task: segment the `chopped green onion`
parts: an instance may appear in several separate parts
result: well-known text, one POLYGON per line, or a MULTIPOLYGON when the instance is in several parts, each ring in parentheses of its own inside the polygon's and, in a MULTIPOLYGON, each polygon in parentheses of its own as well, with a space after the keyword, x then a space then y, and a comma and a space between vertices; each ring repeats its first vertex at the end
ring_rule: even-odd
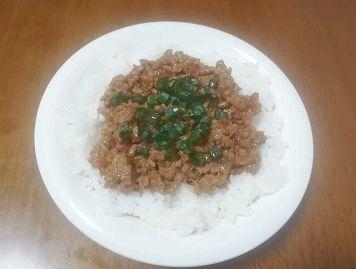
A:
POLYGON ((197 81, 196 79, 192 79, 188 77, 185 77, 177 79, 175 85, 174 85, 177 90, 183 91, 192 92, 196 89, 197 81))
POLYGON ((147 105, 151 107, 156 106, 154 105, 158 105, 158 103, 157 96, 156 96, 152 94, 151 94, 147 96, 147 105))
POLYGON ((181 123, 175 123, 174 125, 177 131, 180 135, 186 134, 188 132, 189 128, 188 126, 181 123))
POLYGON ((207 140, 210 134, 211 124, 211 118, 208 116, 203 116, 200 121, 195 127, 191 133, 190 134, 190 139, 191 139, 193 143, 197 144, 207 140))
POLYGON ((165 124, 160 127, 158 131, 155 132, 153 136, 153 140, 155 145, 158 149, 166 149, 173 146, 174 144, 180 136, 180 134, 177 130, 175 126, 172 124, 165 124))
POLYGON ((189 100, 192 93, 189 91, 182 89, 180 89, 176 91, 175 96, 182 101, 187 101, 189 100))
POLYGON ((190 161, 193 165, 198 166, 202 166, 206 164, 207 162, 207 157, 205 153, 195 152, 190 155, 190 161))
POLYGON ((120 126, 119 126, 118 130, 117 130, 120 137, 125 138, 129 138, 132 134, 132 126, 126 123, 124 124, 120 126))
POLYGON ((170 102, 172 105, 176 105, 180 104, 180 100, 176 97, 175 96, 171 96, 170 98, 170 102))
POLYGON ((168 104, 170 99, 170 95, 166 92, 165 91, 161 91, 158 95, 157 97, 157 101, 161 104, 168 104))
POLYGON ((139 104, 141 104, 145 103, 146 99, 146 97, 142 95, 137 94, 137 95, 134 96, 133 101, 139 104))
POLYGON ((217 97, 213 97, 215 98, 211 98, 209 101, 209 106, 215 107, 219 102, 219 98, 217 97))
POLYGON ((219 102, 219 98, 218 94, 212 87, 208 86, 207 85, 204 89, 205 92, 207 96, 207 100, 208 100, 210 105, 214 106, 218 104, 219 102))
POLYGON ((156 135, 154 139, 154 144, 157 149, 162 150, 167 149, 171 147, 172 143, 167 137, 166 135, 160 133, 156 135))
POLYGON ((179 150, 188 155, 193 152, 193 144, 191 140, 189 139, 184 139, 179 141, 178 140, 177 146, 179 150))
POLYGON ((120 91, 115 95, 109 99, 109 104, 112 106, 116 106, 127 102, 132 98, 132 94, 131 94, 127 92, 120 91))
POLYGON ((200 139, 197 139, 196 142, 199 143, 204 141, 209 137, 211 129, 211 123, 201 122, 197 124, 195 128, 197 130, 201 133, 203 134, 200 136, 200 139))
POLYGON ((170 123, 169 123, 162 125, 160 128, 159 133, 163 134, 168 138, 166 139, 173 140, 177 140, 179 138, 180 134, 175 125, 170 123))
POLYGON ((173 106, 169 106, 165 111, 165 116, 166 120, 170 121, 174 121, 180 119, 182 116, 182 112, 179 107, 173 106))
POLYGON ((195 86, 201 85, 199 84, 201 83, 199 79, 193 78, 191 78, 191 83, 195 86))
POLYGON ((214 115, 214 117, 216 120, 220 120, 226 118, 228 115, 229 114, 225 111, 221 110, 217 110, 214 115))
POLYGON ((213 88, 209 86, 205 86, 204 88, 204 92, 208 95, 212 97, 218 96, 218 95, 214 88, 213 88))
POLYGON ((168 90, 170 87, 170 82, 168 77, 162 77, 158 79, 156 83, 156 88, 160 91, 168 90))
POLYGON ((171 89, 174 84, 175 82, 175 79, 171 79, 169 82, 169 86, 171 89))
POLYGON ((223 155, 223 151, 220 146, 216 146, 212 147, 209 151, 209 155, 212 161, 218 161, 223 155))
POLYGON ((140 122, 145 121, 149 113, 149 110, 147 108, 143 107, 138 107, 136 110, 135 115, 134 113, 134 118, 138 121, 140 122))
POLYGON ((190 139, 193 143, 197 144, 195 143, 200 143, 203 139, 204 135, 204 131, 200 128, 195 128, 190 134, 189 140, 190 139))
POLYGON ((211 129, 210 126, 211 128, 210 124, 201 124, 197 127, 201 128, 199 129, 202 130, 203 134, 202 139, 203 140, 198 142, 206 142, 206 141, 209 137, 211 129))
MULTIPOLYGON (((212 120, 210 116, 206 115, 201 118, 199 123, 201 124, 205 124, 210 125, 212 120)), ((210 126, 209 127, 210 129, 210 126)))
POLYGON ((199 103, 192 103, 194 104, 190 104, 190 105, 186 112, 188 117, 191 118, 198 119, 202 117, 206 112, 204 107, 199 103))
POLYGON ((139 137, 143 140, 149 140, 151 137, 151 132, 150 128, 146 125, 140 125, 138 129, 138 133, 139 137))
POLYGON ((215 89, 218 87, 219 79, 219 78, 216 74, 213 79, 210 80, 208 85, 212 88, 215 89))
POLYGON ((149 147, 148 145, 139 145, 136 150, 135 153, 136 155, 140 155, 146 157, 148 157, 150 148, 149 147))
POLYGON ((190 102, 197 102, 204 103, 206 101, 207 97, 207 96, 205 92, 201 92, 197 91, 193 93, 191 97, 190 102))
POLYGON ((179 102, 178 105, 180 108, 185 109, 187 106, 187 102, 179 102))
POLYGON ((149 113, 147 120, 149 124, 154 125, 154 126, 158 124, 159 122, 160 117, 159 113, 153 110, 152 109, 149 113))

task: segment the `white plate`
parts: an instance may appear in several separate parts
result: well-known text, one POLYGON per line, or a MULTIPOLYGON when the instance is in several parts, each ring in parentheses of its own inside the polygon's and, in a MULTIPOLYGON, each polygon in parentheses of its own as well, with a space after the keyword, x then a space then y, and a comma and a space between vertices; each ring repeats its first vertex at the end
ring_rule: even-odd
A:
MULTIPOLYGON (((107 34, 86 45, 65 62, 53 77, 44 94, 37 114, 35 130, 35 146, 38 165, 44 182, 51 196, 64 215, 80 230, 86 235, 103 246, 117 253, 136 260, 153 264, 169 266, 194 266, 212 264, 236 257, 254 248, 264 242, 279 230, 293 214, 305 193, 311 172, 313 156, 313 146, 311 129, 307 114, 302 102, 291 82, 274 63, 259 51, 240 39, 223 32, 203 26, 185 23, 171 22, 156 22, 130 26, 107 34), (278 110, 284 121, 283 138, 289 145, 284 161, 289 175, 289 183, 276 194, 265 197, 256 202, 253 216, 244 217, 235 225, 222 224, 205 233, 186 237, 180 237, 173 233, 153 228, 133 218, 110 217, 89 204, 84 188, 74 176, 69 164, 73 158, 64 147, 64 139, 67 128, 57 110, 69 103, 75 108, 79 106, 79 101, 90 87, 102 92, 115 74, 127 73, 140 58, 154 59, 167 48, 179 49, 188 54, 204 59, 213 52, 215 56, 205 60, 211 63, 218 59, 234 58, 236 61, 258 63, 260 73, 269 77, 278 110)), ((76 117, 74 108, 72 117, 76 117)))

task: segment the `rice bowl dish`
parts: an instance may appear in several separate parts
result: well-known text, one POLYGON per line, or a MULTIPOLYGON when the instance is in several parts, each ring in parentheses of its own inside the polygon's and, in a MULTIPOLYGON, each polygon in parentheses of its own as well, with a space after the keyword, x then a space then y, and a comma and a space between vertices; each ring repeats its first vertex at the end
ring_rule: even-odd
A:
POLYGON ((53 200, 68 220, 84 234, 102 246, 128 258, 151 264, 166 266, 200 266, 221 262, 241 255, 263 243, 280 229, 292 215, 301 201, 308 185, 313 161, 313 142, 310 124, 304 105, 295 88, 278 66, 260 51, 238 38, 218 30, 204 26, 186 23, 170 22, 155 22, 130 26, 107 34, 87 44, 73 55, 63 64, 50 81, 43 96, 37 113, 35 129, 35 147, 37 163, 44 183, 53 200), (206 65, 214 66, 217 61, 222 60, 232 69, 232 77, 240 88, 242 96, 258 92, 263 111, 252 121, 256 129, 264 133, 266 140, 260 149, 261 159, 259 170, 252 180, 245 180, 252 174, 239 174, 230 178, 228 183, 213 195, 204 193, 198 196, 191 185, 182 185, 174 195, 148 191, 134 192, 125 195, 104 186, 105 182, 99 171, 90 164, 88 157, 93 147, 100 139, 100 130, 105 126, 104 119, 98 113, 98 108, 103 104, 100 100, 112 79, 119 74, 128 74, 134 65, 139 64, 139 59, 159 59, 166 49, 183 52, 199 59, 206 65), (187 217, 178 220, 178 215, 187 217))
POLYGON ((266 141, 261 147, 260 169, 254 174, 244 172, 230 177, 230 183, 212 194, 202 193, 197 194, 192 186, 183 183, 176 193, 163 194, 144 190, 134 193, 125 194, 117 190, 104 188, 104 181, 97 171, 91 167, 87 159, 91 149, 99 139, 99 131, 102 127, 104 119, 95 111, 100 105, 100 97, 104 91, 91 92, 87 93, 86 102, 87 110, 83 109, 80 123, 68 122, 72 132, 67 134, 71 138, 66 140, 68 149, 75 153, 80 164, 76 166, 76 173, 82 177, 82 186, 88 190, 89 196, 93 203, 107 214, 114 216, 129 216, 136 217, 152 226, 162 229, 173 231, 179 235, 185 236, 196 233, 200 233, 212 228, 222 222, 234 223, 239 216, 247 216, 254 213, 250 206, 262 196, 273 194, 285 185, 288 179, 287 171, 282 164, 284 153, 287 146, 281 139, 281 134, 284 123, 275 111, 274 97, 269 88, 269 79, 257 73, 257 66, 252 64, 237 63, 232 70, 232 76, 241 89, 241 93, 248 95, 256 92, 260 95, 261 111, 258 116, 253 119, 253 125, 259 130, 263 131, 266 137, 266 141), (86 140, 81 140, 83 130, 88 130, 86 140))

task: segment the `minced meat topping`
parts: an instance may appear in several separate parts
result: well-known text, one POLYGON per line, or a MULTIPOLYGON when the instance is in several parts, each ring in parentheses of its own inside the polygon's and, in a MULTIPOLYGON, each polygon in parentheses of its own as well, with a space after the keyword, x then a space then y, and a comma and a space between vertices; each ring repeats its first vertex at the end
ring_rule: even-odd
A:
POLYGON ((257 93, 247 96, 239 94, 240 89, 231 77, 231 69, 226 67, 223 61, 218 61, 214 67, 202 64, 200 60, 178 52, 173 54, 171 50, 167 50, 162 57, 155 61, 143 60, 126 76, 120 75, 114 78, 102 98, 103 104, 98 111, 105 117, 105 124, 101 132, 101 139, 91 152, 90 159, 92 165, 100 170, 107 187, 117 187, 125 193, 145 189, 161 192, 174 192, 184 183, 191 184, 199 191, 211 193, 216 189, 226 185, 230 175, 245 171, 252 173, 257 171, 260 161, 259 147, 266 140, 262 131, 257 131, 251 122, 252 117, 261 111, 257 93))

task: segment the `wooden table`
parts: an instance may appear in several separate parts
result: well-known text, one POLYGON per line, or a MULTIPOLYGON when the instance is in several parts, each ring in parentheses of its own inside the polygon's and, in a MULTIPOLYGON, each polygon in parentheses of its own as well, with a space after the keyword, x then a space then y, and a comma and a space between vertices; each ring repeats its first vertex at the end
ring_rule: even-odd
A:
POLYGON ((64 1, 1 0, 0 5, 0 215, 0 268, 157 268, 153 266, 133 261, 108 251, 86 237, 69 222, 53 203, 41 180, 34 155, 33 136, 36 111, 45 87, 60 65, 73 53, 88 42, 105 33, 124 26, 147 21, 164 20, 188 21, 212 26, 238 36, 260 49, 275 61, 289 77, 296 87, 308 110, 313 130, 315 146, 315 160, 310 184, 305 198, 294 216, 280 232, 265 244, 245 255, 212 268, 356 268, 356 63, 356 1, 183 1, 152 0, 148 1, 86 1, 82 0, 64 1))

